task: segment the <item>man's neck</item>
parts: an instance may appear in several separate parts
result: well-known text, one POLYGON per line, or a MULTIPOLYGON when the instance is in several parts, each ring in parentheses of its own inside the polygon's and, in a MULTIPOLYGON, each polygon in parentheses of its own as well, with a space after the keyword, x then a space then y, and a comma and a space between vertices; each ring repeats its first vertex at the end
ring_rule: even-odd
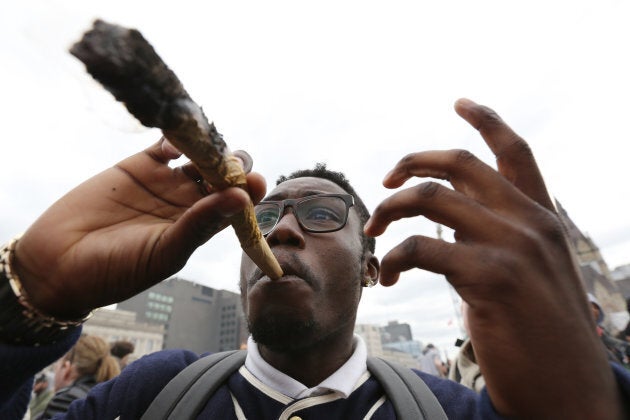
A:
POLYGON ((353 352, 353 333, 332 337, 330 336, 312 345, 289 351, 278 351, 259 344, 258 349, 262 358, 273 367, 309 387, 313 387, 319 384, 342 366, 351 356, 353 352))

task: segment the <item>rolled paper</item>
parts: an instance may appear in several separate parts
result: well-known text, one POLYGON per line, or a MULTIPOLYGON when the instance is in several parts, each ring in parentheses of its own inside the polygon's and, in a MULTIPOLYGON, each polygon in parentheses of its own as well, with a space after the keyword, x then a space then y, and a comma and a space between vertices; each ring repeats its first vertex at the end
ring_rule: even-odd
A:
MULTIPOLYGON (((234 186, 247 190, 246 175, 237 158, 231 153, 222 136, 217 130, 213 123, 209 122, 201 107, 193 101, 175 74, 163 61, 139 31, 96 20, 92 28, 83 35, 82 39, 71 47, 70 53, 84 63, 88 72, 120 101, 144 126, 160 128, 167 139, 195 164, 203 178, 215 189, 220 190, 234 186)), ((282 276, 282 270, 258 227, 252 202, 244 211, 229 219, 244 251, 261 270, 273 280, 282 276)))

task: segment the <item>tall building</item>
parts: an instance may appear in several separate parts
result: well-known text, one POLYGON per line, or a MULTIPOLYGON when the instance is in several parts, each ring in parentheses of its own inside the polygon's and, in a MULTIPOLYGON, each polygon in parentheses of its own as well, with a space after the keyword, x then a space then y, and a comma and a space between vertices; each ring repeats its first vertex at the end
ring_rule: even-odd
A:
POLYGON ((166 280, 131 298, 118 304, 118 308, 135 312, 139 321, 164 326, 164 349, 183 348, 199 353, 238 349, 246 342, 247 334, 246 322, 242 311, 240 295, 229 291, 215 289, 186 280, 174 277, 166 280))
POLYGON ((389 323, 386 326, 382 327, 383 337, 383 342, 386 343, 408 341, 412 341, 412 334, 410 325, 407 323, 400 323, 396 320, 387 322, 389 323))

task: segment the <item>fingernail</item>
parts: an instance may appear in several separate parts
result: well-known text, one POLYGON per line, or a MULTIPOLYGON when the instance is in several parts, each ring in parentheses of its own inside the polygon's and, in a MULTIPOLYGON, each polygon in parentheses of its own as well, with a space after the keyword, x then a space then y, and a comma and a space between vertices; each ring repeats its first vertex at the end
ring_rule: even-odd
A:
POLYGON ((477 105, 475 102, 467 98, 461 98, 456 101, 456 105, 465 106, 477 105))
POLYGON ((233 152, 233 155, 241 162, 241 166, 242 166, 245 173, 249 173, 252 169, 253 165, 253 160, 252 158, 246 151, 242 150, 237 150, 233 152))

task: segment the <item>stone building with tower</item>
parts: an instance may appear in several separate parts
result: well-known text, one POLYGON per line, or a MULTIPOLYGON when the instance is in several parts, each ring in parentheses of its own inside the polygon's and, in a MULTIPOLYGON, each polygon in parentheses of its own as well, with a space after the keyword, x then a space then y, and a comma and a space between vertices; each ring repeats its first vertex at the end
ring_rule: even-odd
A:
POLYGON ((561 219, 567 230, 570 241, 574 249, 581 269, 584 286, 586 290, 596 296, 606 315, 605 325, 613 335, 625 327, 630 317, 627 311, 625 296, 617 283, 613 278, 611 271, 601 254, 599 249, 592 239, 580 230, 570 218, 567 212, 556 199, 556 206, 561 219))

